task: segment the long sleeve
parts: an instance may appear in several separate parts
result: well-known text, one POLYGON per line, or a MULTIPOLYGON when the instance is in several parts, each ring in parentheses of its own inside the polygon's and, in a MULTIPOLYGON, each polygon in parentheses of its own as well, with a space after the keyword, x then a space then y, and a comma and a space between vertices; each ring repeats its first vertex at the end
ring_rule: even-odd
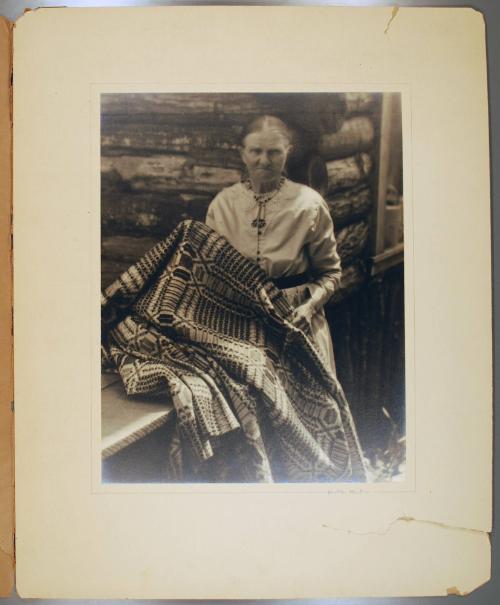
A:
POLYGON ((217 200, 221 194, 219 193, 212 201, 208 207, 205 222, 209 227, 217 231, 216 210, 217 200))
POLYGON ((338 253, 333 224, 328 207, 323 199, 318 205, 316 215, 309 233, 307 248, 314 280, 308 285, 311 296, 311 302, 317 311, 327 302, 340 284, 342 272, 340 258, 338 253))

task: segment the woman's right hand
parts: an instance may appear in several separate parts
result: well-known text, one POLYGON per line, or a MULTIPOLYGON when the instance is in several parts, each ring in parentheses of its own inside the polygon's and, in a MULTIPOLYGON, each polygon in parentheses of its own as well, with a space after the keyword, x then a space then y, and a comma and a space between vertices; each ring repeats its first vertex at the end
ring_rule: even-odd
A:
POLYGON ((308 300, 296 308, 292 316, 291 320, 293 325, 303 330, 310 326, 311 322, 316 310, 311 301, 308 300))

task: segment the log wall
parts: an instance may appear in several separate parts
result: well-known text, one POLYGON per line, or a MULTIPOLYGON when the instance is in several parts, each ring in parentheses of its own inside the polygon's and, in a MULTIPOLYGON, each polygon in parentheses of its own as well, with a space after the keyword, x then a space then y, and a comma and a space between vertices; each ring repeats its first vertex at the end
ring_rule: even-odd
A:
POLYGON ((345 387, 363 432, 367 434, 374 429, 369 416, 382 401, 387 408, 401 409, 401 401, 394 403, 404 381, 404 373, 385 369, 380 375, 380 356, 390 349, 390 358, 401 360, 401 324, 394 328, 394 318, 403 314, 402 275, 373 282, 369 280, 368 252, 375 185, 377 148, 376 143, 380 127, 381 93, 293 94, 106 94, 101 96, 101 186, 102 286, 106 286, 155 243, 166 236, 182 220, 188 218, 204 220, 208 205, 218 191, 240 179, 243 169, 238 150, 241 131, 252 118, 266 113, 281 117, 294 131, 293 151, 287 167, 290 178, 313 186, 324 195, 333 219, 343 268, 342 288, 334 295, 327 312, 334 337, 339 376, 345 387), (387 333, 395 330, 400 336, 390 339, 387 333))
POLYGON ((209 203, 218 191, 240 179, 243 168, 238 149, 241 133, 246 123, 254 117, 267 113, 279 116, 291 126, 295 134, 288 170, 291 178, 314 186, 324 194, 333 218, 344 268, 365 255, 369 237, 369 220, 373 198, 370 180, 374 163, 373 150, 380 104, 380 95, 367 93, 349 93, 335 94, 104 94, 101 98, 101 137, 102 287, 106 286, 126 267, 131 255, 129 250, 144 251, 151 242, 166 236, 180 220, 190 217, 203 220, 209 203))

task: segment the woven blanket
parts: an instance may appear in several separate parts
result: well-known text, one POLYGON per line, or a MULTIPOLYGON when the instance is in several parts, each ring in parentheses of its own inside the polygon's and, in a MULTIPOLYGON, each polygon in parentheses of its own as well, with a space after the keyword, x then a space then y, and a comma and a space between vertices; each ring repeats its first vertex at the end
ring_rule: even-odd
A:
POLYGON ((277 482, 344 481, 365 481, 361 452, 349 407, 340 384, 324 363, 307 334, 290 323, 292 310, 284 296, 257 265, 242 256, 223 238, 204 224, 196 221, 183 221, 166 239, 155 246, 105 290, 102 297, 102 333, 103 359, 119 371, 126 391, 131 396, 145 393, 164 394, 173 404, 175 411, 175 427, 169 439, 169 459, 165 461, 173 481, 277 482))

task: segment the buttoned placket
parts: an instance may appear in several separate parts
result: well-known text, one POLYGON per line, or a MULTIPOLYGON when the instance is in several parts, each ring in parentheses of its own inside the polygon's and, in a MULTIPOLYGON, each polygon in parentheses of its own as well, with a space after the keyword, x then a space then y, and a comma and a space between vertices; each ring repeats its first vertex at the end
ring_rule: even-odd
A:
POLYGON ((262 231, 265 224, 265 219, 262 219, 262 211, 265 210, 265 202, 262 201, 258 203, 257 224, 257 246, 256 257, 256 261, 260 266, 261 260, 260 256, 261 252, 261 247, 262 231))
POLYGON ((248 195, 250 204, 251 204, 250 208, 256 208, 257 212, 255 218, 252 219, 252 226, 256 232, 256 262, 260 267, 263 261, 262 255, 263 251, 262 248, 265 230, 268 226, 268 217, 270 209, 275 205, 283 194, 283 190, 287 183, 286 180, 277 192, 275 196, 269 200, 265 201, 257 201, 252 191, 246 187, 245 188, 246 194, 248 195), (265 218, 261 217, 265 213, 265 218), (253 225, 255 222, 255 228, 253 225))

